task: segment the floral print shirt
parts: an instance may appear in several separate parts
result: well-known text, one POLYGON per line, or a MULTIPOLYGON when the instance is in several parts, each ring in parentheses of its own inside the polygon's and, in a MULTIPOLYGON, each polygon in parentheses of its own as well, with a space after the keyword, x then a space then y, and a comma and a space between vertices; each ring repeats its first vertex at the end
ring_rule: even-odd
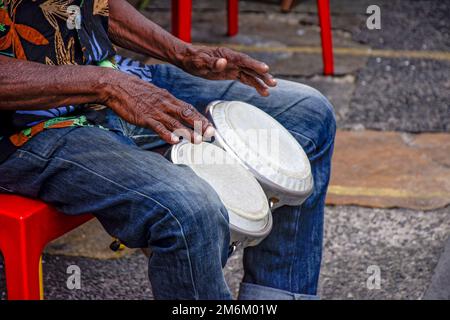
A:
MULTIPOLYGON (((112 58, 115 54, 114 48, 108 37, 108 0, 0 0, 0 54, 10 57, 52 65, 96 64, 106 59, 112 58)), ((17 111, 9 116, 13 127, 23 128, 54 117, 58 117, 69 113, 83 106, 56 106, 52 109, 44 110, 17 111)), ((7 112, 0 112, 0 117, 7 118, 7 112)))

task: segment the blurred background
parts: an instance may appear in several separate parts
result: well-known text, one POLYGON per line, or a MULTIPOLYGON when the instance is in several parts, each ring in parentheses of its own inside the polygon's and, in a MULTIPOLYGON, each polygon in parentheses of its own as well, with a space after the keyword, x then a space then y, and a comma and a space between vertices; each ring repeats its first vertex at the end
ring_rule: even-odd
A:
MULTIPOLYGON (((332 75, 324 76, 317 4, 314 0, 285 1, 267 0, 239 1, 239 29, 236 36, 227 37, 227 1, 193 0, 191 37, 194 43, 213 45, 226 45, 246 53, 269 64, 273 74, 277 77, 307 84, 318 89, 327 96, 335 107, 338 128, 333 169, 326 209, 325 244, 319 295, 324 299, 412 299, 433 298, 450 299, 450 111, 450 1, 432 0, 330 0, 334 62, 332 75), (367 22, 371 15, 366 12, 371 4, 380 8, 380 29, 369 29, 367 22), (375 273, 380 279, 380 286, 372 286, 375 273)), ((116 253, 107 249, 111 240, 94 220, 51 244, 44 255, 45 295, 47 299, 152 299, 151 289, 148 283, 146 258, 138 251, 127 249, 116 253), (68 290, 66 268, 73 264, 80 266, 82 273, 82 290, 68 290)), ((167 29, 171 29, 171 1, 163 0, 129 1, 140 8, 143 14, 167 29)), ((231 288, 236 295, 242 274, 241 251, 230 257, 225 273, 231 288)), ((120 53, 148 63, 160 63, 153 59, 120 50, 120 53)), ((4 299, 4 281, 0 278, 0 293, 4 299)))

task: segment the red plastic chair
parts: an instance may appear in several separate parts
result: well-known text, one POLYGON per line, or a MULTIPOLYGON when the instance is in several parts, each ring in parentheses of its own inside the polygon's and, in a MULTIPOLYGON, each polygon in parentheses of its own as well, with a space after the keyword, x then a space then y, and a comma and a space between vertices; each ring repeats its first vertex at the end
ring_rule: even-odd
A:
POLYGON ((319 22, 321 30, 322 56, 323 60, 324 72, 323 70, 324 75, 334 75, 333 48, 332 41, 331 24, 331 20, 329 0, 317 0, 318 12, 319 18, 319 22))
MULTIPOLYGON (((172 33, 176 36, 182 40, 186 42, 191 42, 191 33, 192 11, 192 0, 172 0, 172 33)), ((238 32, 238 0, 227 0, 228 6, 228 29, 227 36, 235 36, 238 32)))
MULTIPOLYGON (((319 22, 321 29, 322 54, 324 69, 323 73, 326 75, 331 75, 334 73, 333 52, 331 26, 331 22, 329 0, 317 0, 319 22)), ((183 41, 191 42, 191 24, 192 0, 172 0, 172 33, 183 41)), ((238 5, 238 0, 228 0, 228 36, 235 36, 238 32, 238 16, 239 12, 238 5)))
POLYGON ((93 218, 91 215, 70 216, 59 213, 53 208, 43 202, 14 195, 0 194, 0 249, 4 258, 8 300, 34 300, 43 299, 41 256, 43 250, 48 243, 70 231, 93 218))

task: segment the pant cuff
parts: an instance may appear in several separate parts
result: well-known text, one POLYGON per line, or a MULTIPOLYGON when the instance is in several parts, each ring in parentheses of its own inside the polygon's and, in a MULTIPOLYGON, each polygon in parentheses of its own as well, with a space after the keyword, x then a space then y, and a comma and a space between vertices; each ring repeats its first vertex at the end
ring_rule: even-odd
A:
POLYGON ((263 286, 255 284, 247 283, 242 282, 240 286, 240 290, 238 299, 241 300, 319 300, 319 297, 316 295, 311 295, 294 293, 287 291, 270 287, 263 286))

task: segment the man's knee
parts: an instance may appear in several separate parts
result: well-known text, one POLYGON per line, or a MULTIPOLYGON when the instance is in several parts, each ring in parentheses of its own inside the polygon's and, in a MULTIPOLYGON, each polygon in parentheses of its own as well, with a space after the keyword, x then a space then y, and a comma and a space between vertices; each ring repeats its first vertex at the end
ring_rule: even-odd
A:
POLYGON ((289 129, 305 137, 313 143, 313 149, 317 152, 325 146, 330 145, 334 140, 336 129, 336 121, 334 109, 332 105, 324 95, 316 89, 306 85, 289 81, 282 81, 282 86, 286 92, 289 101, 288 104, 291 107, 283 114, 283 118, 286 118, 288 123, 292 123, 289 129))
POLYGON ((214 190, 207 184, 206 188, 200 188, 193 192, 189 192, 185 195, 183 200, 178 203, 177 206, 181 205, 182 223, 186 237, 198 239, 202 239, 205 241, 212 241, 217 243, 218 239, 216 238, 224 238, 229 232, 228 213, 214 190))
POLYGON ((318 115, 320 128, 322 132, 320 133, 323 137, 322 143, 321 145, 330 141, 333 141, 335 136, 336 130, 336 120, 334 108, 327 98, 320 92, 312 87, 308 87, 310 94, 308 100, 312 108, 316 111, 318 115))
POLYGON ((176 250, 183 249, 188 245, 191 250, 195 248, 207 250, 213 246, 225 250, 229 242, 229 230, 228 215, 225 208, 215 192, 206 182, 197 177, 193 180, 183 182, 184 186, 175 187, 179 190, 174 197, 162 204, 165 208, 162 219, 152 226, 154 232, 150 232, 152 238, 149 245, 159 244, 162 238, 167 241, 164 245, 176 250))

